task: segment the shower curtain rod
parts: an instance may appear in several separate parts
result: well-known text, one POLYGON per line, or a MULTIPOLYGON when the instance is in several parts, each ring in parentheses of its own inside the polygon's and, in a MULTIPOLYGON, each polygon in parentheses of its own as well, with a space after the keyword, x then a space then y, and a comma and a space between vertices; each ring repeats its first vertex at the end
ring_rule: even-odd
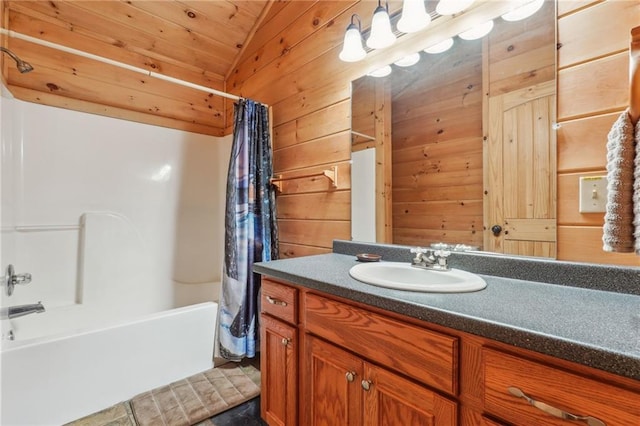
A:
POLYGON ((229 93, 196 84, 137 67, 79 50, 55 43, 33 37, 0 27, 0 33, 11 37, 20 39, 40 45, 69 53, 102 62, 145 75, 167 81, 176 84, 202 91, 227 98, 234 100, 239 100, 244 98, 229 93))

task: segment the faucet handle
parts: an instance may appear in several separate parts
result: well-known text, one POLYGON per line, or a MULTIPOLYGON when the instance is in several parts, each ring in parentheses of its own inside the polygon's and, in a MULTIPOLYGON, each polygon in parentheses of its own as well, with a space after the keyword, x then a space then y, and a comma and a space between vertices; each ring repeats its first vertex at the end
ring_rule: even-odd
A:
POLYGON ((433 254, 436 258, 437 259, 438 269, 446 270, 450 269, 447 263, 447 258, 451 255, 451 251, 447 250, 435 250, 433 254))
POLYGON ((427 252, 428 250, 428 249, 420 247, 414 247, 416 248, 411 248, 410 251, 412 253, 422 253, 422 254, 427 252))
POLYGON ((439 249, 440 250, 435 250, 433 254, 437 257, 442 258, 446 258, 450 256, 452 251, 439 249))
POLYGON ((32 279, 31 273, 16 274, 13 265, 9 264, 6 270, 5 280, 6 292, 7 296, 11 296, 13 292, 15 285, 22 285, 30 283, 32 279))
POLYGON ((420 263, 424 254, 427 253, 428 250, 424 248, 420 247, 414 247, 416 248, 412 248, 411 247, 410 252, 416 255, 413 259, 413 263, 416 264, 420 263))
POLYGON ((26 273, 22 274, 17 274, 13 276, 13 281, 14 285, 21 284, 27 284, 31 282, 32 277, 30 273, 26 273))

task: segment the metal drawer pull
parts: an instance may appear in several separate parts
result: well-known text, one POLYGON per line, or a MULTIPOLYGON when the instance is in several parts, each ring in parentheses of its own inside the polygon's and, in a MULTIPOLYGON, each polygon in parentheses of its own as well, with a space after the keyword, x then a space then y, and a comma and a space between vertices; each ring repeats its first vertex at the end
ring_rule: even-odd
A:
POLYGON ((594 417, 588 416, 575 415, 537 400, 533 399, 528 396, 520 389, 516 387, 509 387, 508 390, 511 395, 524 399, 532 406, 546 413, 559 418, 568 420, 585 422, 588 426, 607 426, 604 422, 594 417))
POLYGON ((369 391, 372 385, 372 382, 369 380, 362 380, 361 383, 362 388, 366 391, 369 391))
POLYGON ((287 303, 284 301, 279 300, 271 297, 267 295, 266 298, 269 303, 275 305, 284 306, 282 307, 287 306, 287 303))

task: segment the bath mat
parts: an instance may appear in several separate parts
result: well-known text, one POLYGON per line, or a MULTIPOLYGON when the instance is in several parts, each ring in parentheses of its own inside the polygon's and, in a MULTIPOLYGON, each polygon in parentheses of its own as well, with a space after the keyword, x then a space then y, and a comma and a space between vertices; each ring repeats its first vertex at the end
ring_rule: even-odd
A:
POLYGON ((260 374, 256 360, 245 360, 240 363, 228 363, 204 372, 136 396, 130 401, 133 414, 139 426, 190 426, 236 406, 259 395, 260 391, 260 374))

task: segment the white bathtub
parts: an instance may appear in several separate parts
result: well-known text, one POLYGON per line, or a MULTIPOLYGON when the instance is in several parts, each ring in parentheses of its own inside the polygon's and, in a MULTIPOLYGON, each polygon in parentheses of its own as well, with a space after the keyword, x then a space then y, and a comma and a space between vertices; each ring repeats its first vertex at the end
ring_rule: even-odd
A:
POLYGON ((212 301, 147 315, 137 319, 112 325, 88 328, 83 317, 87 312, 81 308, 61 316, 55 311, 10 320, 15 324, 16 341, 3 340, 0 353, 1 385, 0 423, 4 426, 23 425, 58 425, 77 419, 133 397, 137 394, 212 368, 217 304, 212 301), (31 325, 36 322, 51 329, 57 316, 76 326, 74 331, 59 332, 43 337, 21 339, 20 334, 29 336, 31 325), (20 320, 25 320, 22 328, 20 320))

